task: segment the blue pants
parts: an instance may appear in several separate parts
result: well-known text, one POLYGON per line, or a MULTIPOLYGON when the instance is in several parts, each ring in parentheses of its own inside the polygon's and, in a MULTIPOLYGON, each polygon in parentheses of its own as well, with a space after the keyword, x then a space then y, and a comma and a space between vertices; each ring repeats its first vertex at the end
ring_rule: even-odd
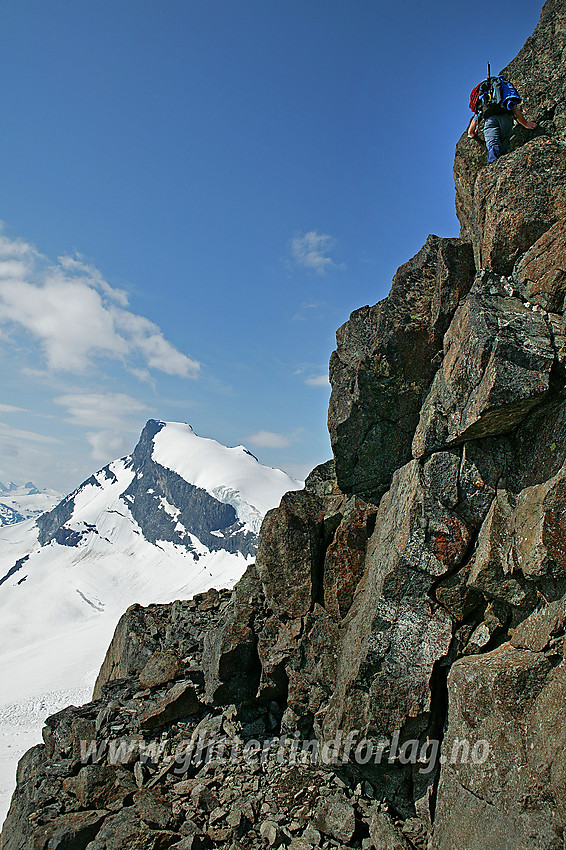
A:
POLYGON ((492 163, 500 156, 508 152, 512 129, 514 121, 512 114, 506 114, 494 115, 485 119, 484 126, 484 137, 487 148, 487 159, 488 163, 492 163))

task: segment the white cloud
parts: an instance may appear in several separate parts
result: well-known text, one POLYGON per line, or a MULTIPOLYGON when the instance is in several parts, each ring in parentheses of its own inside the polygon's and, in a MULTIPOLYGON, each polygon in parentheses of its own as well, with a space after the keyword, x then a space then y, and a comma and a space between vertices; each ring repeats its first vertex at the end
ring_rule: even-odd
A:
POLYGON ((290 241, 290 250, 293 261, 297 266, 302 267, 323 275, 329 268, 344 268, 337 265, 328 254, 336 244, 334 238, 327 234, 321 234, 316 231, 309 231, 302 235, 297 235, 290 241))
POLYGON ((101 427, 105 430, 126 431, 130 432, 139 430, 139 416, 147 410, 146 404, 124 393, 77 393, 65 394, 55 398, 54 402, 67 409, 67 422, 74 425, 91 428, 96 427, 101 427))
POLYGON ((112 300, 124 307, 128 307, 128 295, 126 291, 111 287, 103 278, 98 269, 93 265, 85 261, 80 254, 76 253, 74 257, 66 256, 59 257, 58 261, 61 267, 68 273, 85 276, 91 279, 94 284, 112 300))
POLYGON ((305 384, 309 386, 329 386, 329 379, 328 374, 317 375, 311 376, 305 379, 305 384))
POLYGON ((261 430, 247 438, 246 442, 259 447, 279 449, 289 446, 290 442, 289 438, 285 435, 263 430, 261 430))
POLYGON ((146 405, 129 395, 122 393, 75 392, 56 397, 53 401, 67 409, 66 423, 92 429, 86 433, 86 438, 91 447, 91 458, 97 461, 108 462, 127 453, 131 449, 132 443, 131 434, 139 434, 147 409, 146 405))
POLYGON ((327 306, 324 301, 318 301, 316 302, 302 302, 296 313, 292 317, 292 321, 305 321, 312 316, 315 311, 319 313, 327 306))
POLYGON ((22 440, 34 442, 56 444, 62 444, 61 440, 41 434, 24 430, 14 428, 4 423, 0 422, 0 437, 18 440, 22 440))
POLYGON ((18 407, 6 404, 0 403, 0 413, 12 413, 27 412, 25 409, 18 407))
POLYGON ((155 381, 148 369, 142 369, 130 368, 129 370, 139 381, 143 383, 147 383, 153 390, 157 389, 155 381))
POLYGON ((10 279, 0 282, 0 320, 15 322, 21 325, 40 341, 49 369, 81 373, 87 370, 93 356, 102 354, 116 358, 124 358, 128 351, 127 341, 115 333, 112 317, 103 304, 100 295, 87 285, 67 281, 52 275, 40 286, 21 280, 10 279))
POLYGON ((87 438, 92 448, 91 457, 95 460, 107 462, 127 454, 131 446, 131 441, 129 441, 121 434, 111 431, 104 430, 97 432, 91 432, 87 434, 87 438))
POLYGON ((322 371, 325 367, 319 364, 309 363, 301 364, 294 372, 295 375, 300 376, 306 385, 316 387, 323 386, 328 387, 330 383, 327 368, 323 373, 322 371))
POLYGON ((149 368, 154 368, 169 374, 185 377, 196 377, 201 365, 180 352, 170 343, 165 339, 159 327, 146 318, 121 309, 113 309, 113 314, 116 328, 123 332, 129 337, 132 348, 140 351, 149 368))
POLYGON ((99 271, 79 257, 62 257, 53 265, 30 245, 20 240, 11 240, 0 234, 0 324, 23 327, 40 343, 48 368, 53 371, 63 371, 81 374, 89 370, 96 359, 103 357, 119 360, 134 374, 147 368, 186 378, 197 378, 201 364, 175 348, 164 336, 159 327, 149 320, 126 309, 128 302, 127 293, 110 286, 102 277, 99 271))

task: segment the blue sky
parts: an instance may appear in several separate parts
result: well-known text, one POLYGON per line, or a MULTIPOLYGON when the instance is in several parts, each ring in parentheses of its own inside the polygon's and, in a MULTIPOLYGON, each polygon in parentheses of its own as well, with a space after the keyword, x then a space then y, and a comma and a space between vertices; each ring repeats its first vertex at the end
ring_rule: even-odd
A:
POLYGON ((484 75, 486 61, 499 70, 514 57, 538 21, 541 6, 532 2, 378 2, 371 0, 4 0, 0 10, 0 74, 2 79, 0 297, 0 480, 29 480, 67 492, 103 464, 131 450, 147 418, 188 421, 198 433, 229 445, 246 444, 262 461, 300 476, 331 455, 325 422, 328 402, 327 366, 337 330, 353 309, 385 297, 397 267, 417 252, 429 233, 457 236, 452 171, 454 145, 467 124, 469 91, 484 75))

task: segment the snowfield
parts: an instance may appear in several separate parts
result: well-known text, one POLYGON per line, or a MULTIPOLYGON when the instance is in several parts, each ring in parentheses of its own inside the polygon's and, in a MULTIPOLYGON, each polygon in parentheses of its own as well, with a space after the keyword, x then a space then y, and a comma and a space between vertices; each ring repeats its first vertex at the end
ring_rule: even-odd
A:
POLYGON ((301 486, 281 470, 264 466, 243 446, 228 448, 213 440, 197 436, 189 424, 168 422, 167 427, 154 436, 153 459, 162 466, 175 471, 192 484, 205 490, 215 498, 234 507, 240 519, 253 531, 258 532, 264 515, 271 508, 278 505, 283 493, 301 486))

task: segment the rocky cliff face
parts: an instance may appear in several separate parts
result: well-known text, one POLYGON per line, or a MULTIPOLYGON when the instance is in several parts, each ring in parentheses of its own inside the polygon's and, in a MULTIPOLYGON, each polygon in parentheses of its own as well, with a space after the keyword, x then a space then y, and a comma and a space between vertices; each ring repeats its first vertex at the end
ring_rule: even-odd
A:
POLYGON ((72 707, 49 719, 43 745, 30 751, 20 763, 17 789, 3 835, 3 848, 199 848, 203 847, 390 848, 564 850, 566 825, 566 661, 566 328, 564 319, 566 194, 566 11, 560 1, 547 0, 538 28, 508 70, 542 129, 533 137, 517 132, 511 153, 488 168, 481 149, 464 137, 457 145, 455 167, 460 240, 431 237, 417 256, 398 271, 388 299, 355 312, 340 331, 331 363, 332 396, 328 416, 334 459, 313 471, 301 492, 288 493, 262 523, 257 557, 232 594, 211 594, 186 603, 130 609, 120 623, 97 685, 96 701, 79 709, 72 707), (206 761, 205 748, 183 761, 183 745, 204 740, 224 738, 227 749, 206 761), (101 746, 93 765, 81 760, 81 739, 101 746), (116 736, 133 744, 122 761, 113 757, 116 736))

